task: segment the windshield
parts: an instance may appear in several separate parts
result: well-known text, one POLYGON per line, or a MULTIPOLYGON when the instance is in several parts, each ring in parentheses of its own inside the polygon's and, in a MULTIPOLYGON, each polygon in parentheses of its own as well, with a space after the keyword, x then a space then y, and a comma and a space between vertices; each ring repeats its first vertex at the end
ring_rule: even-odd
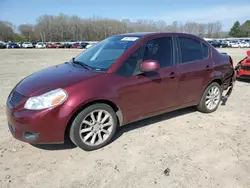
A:
POLYGON ((128 49, 132 46, 139 41, 140 37, 134 37, 116 36, 112 36, 98 43, 90 48, 86 50, 75 58, 75 60, 88 66, 94 70, 101 71, 105 71, 128 49))

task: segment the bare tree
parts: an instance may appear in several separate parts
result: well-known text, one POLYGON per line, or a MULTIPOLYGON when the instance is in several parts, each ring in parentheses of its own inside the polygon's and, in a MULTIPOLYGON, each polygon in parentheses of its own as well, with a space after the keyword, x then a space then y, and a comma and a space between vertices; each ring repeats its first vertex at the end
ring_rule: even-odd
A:
POLYGON ((34 29, 34 25, 30 24, 22 24, 18 26, 18 29, 23 36, 29 41, 34 41, 35 39, 34 29))
MULTIPOLYGON (((202 24, 194 22, 189 22, 183 23, 175 21, 168 25, 165 21, 159 20, 147 20, 143 19, 132 21, 128 19, 122 20, 111 19, 96 17, 96 16, 88 18, 81 18, 77 16, 70 16, 63 14, 57 15, 44 15, 37 18, 37 23, 34 25, 26 24, 22 24, 18 27, 21 34, 26 37, 26 39, 34 40, 49 41, 71 41, 94 40, 101 40, 112 35, 123 33, 134 32, 146 32, 157 31, 164 32, 162 31, 175 32, 184 32, 194 34, 203 37, 207 36, 212 37, 218 37, 221 31, 222 25, 220 22, 210 23, 206 24, 202 24)), ((0 28, 4 26, 0 26, 0 28)), ((0 30, 0 32, 4 29, 0 30)))

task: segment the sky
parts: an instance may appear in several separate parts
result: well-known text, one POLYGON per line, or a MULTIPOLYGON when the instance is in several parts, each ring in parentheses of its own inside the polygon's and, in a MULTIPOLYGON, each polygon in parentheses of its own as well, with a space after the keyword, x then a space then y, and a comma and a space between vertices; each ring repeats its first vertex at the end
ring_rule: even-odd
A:
POLYGON ((69 15, 76 15, 82 17, 89 17, 96 16, 104 18, 127 19, 133 20, 140 19, 163 20, 170 24, 174 21, 178 21, 182 22, 189 21, 193 21, 201 23, 206 23, 216 21, 218 20, 222 22, 224 31, 229 31, 234 22, 238 20, 242 23, 248 19, 250 19, 250 0, 171 0, 124 0, 126 1, 118 0, 0 0, 0 20, 9 21, 16 25, 26 23, 34 24, 39 16, 46 14, 55 15, 61 13, 69 15))

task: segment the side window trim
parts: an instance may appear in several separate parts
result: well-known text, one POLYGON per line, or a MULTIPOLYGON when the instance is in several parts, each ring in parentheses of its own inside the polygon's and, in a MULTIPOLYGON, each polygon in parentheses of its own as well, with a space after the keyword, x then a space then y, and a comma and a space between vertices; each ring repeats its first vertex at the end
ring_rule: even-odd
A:
POLYGON ((175 44, 175 48, 176 52, 175 53, 176 63, 174 64, 178 65, 181 64, 182 57, 179 43, 178 36, 175 36, 174 38, 175 44))

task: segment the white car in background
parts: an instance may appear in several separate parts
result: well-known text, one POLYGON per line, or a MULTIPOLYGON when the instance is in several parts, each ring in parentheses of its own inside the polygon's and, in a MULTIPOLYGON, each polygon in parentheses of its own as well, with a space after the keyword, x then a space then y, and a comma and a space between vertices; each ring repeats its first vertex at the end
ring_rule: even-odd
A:
POLYGON ((93 46, 99 42, 87 42, 89 43, 85 48, 87 49, 93 46))
POLYGON ((239 48, 240 47, 240 43, 238 42, 233 42, 232 44, 231 42, 231 47, 234 48, 239 48))
POLYGON ((22 42, 18 42, 17 44, 21 49, 22 47, 22 42))
POLYGON ((35 48, 40 49, 46 48, 46 44, 42 42, 38 42, 35 46, 35 48))
POLYGON ((245 42, 240 42, 239 45, 240 48, 244 48, 248 47, 248 44, 245 42))
POLYGON ((24 42, 22 45, 23 48, 33 48, 33 46, 31 42, 24 42))

